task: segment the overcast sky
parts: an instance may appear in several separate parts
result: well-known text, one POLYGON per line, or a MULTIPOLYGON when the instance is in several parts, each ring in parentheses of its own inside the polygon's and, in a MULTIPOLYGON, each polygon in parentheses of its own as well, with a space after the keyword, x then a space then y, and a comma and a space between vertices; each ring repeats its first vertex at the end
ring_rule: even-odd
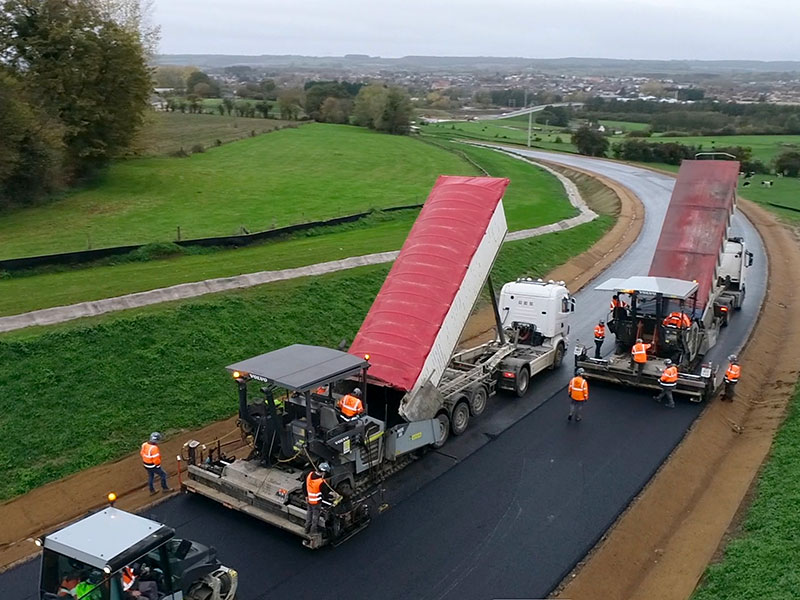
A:
POLYGON ((161 53, 248 54, 289 54, 332 56, 356 53, 395 58, 404 55, 564 57, 568 56, 655 59, 725 59, 800 60, 800 0, 340 0, 284 2, 280 0, 155 0, 155 19, 162 27, 161 53))

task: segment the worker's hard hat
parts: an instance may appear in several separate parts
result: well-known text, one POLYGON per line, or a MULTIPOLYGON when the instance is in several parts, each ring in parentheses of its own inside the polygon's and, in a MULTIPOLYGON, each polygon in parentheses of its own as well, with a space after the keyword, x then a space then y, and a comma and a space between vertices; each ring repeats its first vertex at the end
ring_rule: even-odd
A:
POLYGON ((583 375, 585 372, 586 371, 582 368, 578 368, 576 371, 576 375, 583 375))
POLYGON ((643 339, 641 338, 637 338, 636 341, 636 343, 643 343, 643 339))
POLYGON ((324 472, 328 473, 332 470, 331 469, 330 465, 326 462, 321 462, 318 466, 317 470, 320 472, 324 472))
POLYGON ((160 442, 162 439, 162 434, 159 432, 152 432, 150 436, 149 441, 154 444, 160 442))
POLYGON ((604 320, 600 320, 599 323, 599 325, 603 325, 605 324, 604 320))
POLYGON ((738 357, 734 354, 733 354, 728 357, 728 360, 732 362, 736 362, 738 359, 738 357))
POLYGON ((359 397, 361 397, 362 393, 360 388, 357 387, 353 389, 352 394, 353 395, 359 397))
POLYGON ((672 364, 672 363, 671 359, 666 359, 665 362, 665 366, 671 366, 672 364))

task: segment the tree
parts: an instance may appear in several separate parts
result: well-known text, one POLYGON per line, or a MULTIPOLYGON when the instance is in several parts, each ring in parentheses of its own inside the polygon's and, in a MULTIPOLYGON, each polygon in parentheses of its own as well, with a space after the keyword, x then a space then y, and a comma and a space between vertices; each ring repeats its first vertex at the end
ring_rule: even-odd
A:
POLYGON ((234 101, 229 97, 225 97, 222 102, 225 110, 226 111, 228 116, 231 116, 232 112, 234 108, 234 101))
POLYGON ((345 124, 349 122, 350 116, 353 106, 353 101, 348 98, 338 98, 328 97, 322 104, 319 113, 320 113, 319 120, 324 122, 345 124))
POLYGON ((14 77, 0 69, 0 155, 0 209, 13 204, 26 204, 45 194, 55 190, 60 186, 63 156, 62 151, 62 128, 59 123, 50 118, 27 101, 20 83, 14 77))
POLYGON ((63 124, 66 167, 70 174, 81 176, 106 163, 129 146, 142 123, 152 88, 151 74, 146 61, 146 52, 137 32, 110 19, 95 0, 6 0, 0 11, 0 47, 2 51, 2 63, 20 79, 27 95, 36 107, 63 124))
POLYGON ((800 152, 796 151, 789 151, 781 154, 775 160, 775 168, 777 172, 792 177, 798 177, 800 174, 800 152))
POLYGON ((262 117, 266 119, 269 118, 270 108, 269 102, 264 101, 260 101, 262 102, 257 103, 254 108, 262 115, 262 117))
POLYGON ((572 142, 577 148, 580 154, 591 156, 605 156, 609 146, 609 141, 602 133, 584 124, 572 134, 572 142))
POLYGON ((408 134, 410 127, 410 120, 412 112, 412 108, 409 96, 403 89, 395 86, 389 89, 381 117, 376 123, 376 129, 393 134, 408 134))
POLYGON ((136 34, 149 59, 157 53, 161 32, 160 26, 153 23, 153 19, 155 0, 94 0, 104 18, 116 23, 128 31, 136 34))
POLYGON ((282 119, 289 120, 296 120, 302 107, 303 97, 303 91, 298 88, 286 88, 279 93, 278 98, 278 106, 282 119))
POLYGON ((195 85, 191 90, 193 94, 199 97, 203 98, 207 98, 212 96, 213 90, 210 84, 204 82, 200 82, 195 85))
POLYGON ((370 84, 360 90, 355 100, 353 112, 356 124, 366 127, 372 128, 376 128, 376 123, 382 115, 388 93, 388 89, 384 86, 380 84, 370 84))

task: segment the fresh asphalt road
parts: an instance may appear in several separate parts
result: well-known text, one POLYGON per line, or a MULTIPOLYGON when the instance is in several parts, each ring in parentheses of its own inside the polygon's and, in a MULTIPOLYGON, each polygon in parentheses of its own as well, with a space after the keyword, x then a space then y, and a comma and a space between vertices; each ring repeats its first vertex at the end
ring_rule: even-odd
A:
MULTIPOLYGON (((582 423, 566 422, 567 402, 565 388, 571 373, 569 355, 564 368, 534 378, 529 395, 522 399, 499 395, 462 437, 451 439, 440 452, 432 452, 387 482, 384 497, 374 499, 391 507, 375 519, 369 528, 338 548, 308 551, 294 537, 198 497, 179 496, 158 506, 150 515, 176 528, 180 534, 217 547, 221 561, 240 571, 240 600, 321 596, 327 598, 533 598, 546 596, 605 532, 679 442, 703 407, 681 401, 672 412, 650 401, 650 392, 593 385, 582 423)), ((517 153, 596 171, 622 183, 639 196, 647 210, 642 234, 625 255, 597 279, 647 273, 674 182, 670 177, 623 164, 535 151, 517 153)), ((766 287, 766 256, 754 228, 739 214, 734 219, 733 234, 744 235, 756 259, 749 270, 746 303, 724 332, 709 358, 721 362, 728 353, 739 348, 756 318, 766 287)), ((608 313, 608 294, 594 291, 592 283, 577 295, 578 307, 572 326, 572 338, 590 340, 593 324, 608 313)), ((0 576, 0 598, 35 598, 38 563, 33 560, 0 576)))

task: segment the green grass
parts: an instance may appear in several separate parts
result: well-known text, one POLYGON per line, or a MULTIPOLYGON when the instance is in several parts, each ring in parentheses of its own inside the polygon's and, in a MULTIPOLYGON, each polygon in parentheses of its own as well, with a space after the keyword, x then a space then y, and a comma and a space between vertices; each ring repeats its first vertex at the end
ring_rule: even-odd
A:
MULTIPOLYGON (((752 157, 763 162, 768 165, 776 156, 786 151, 800 151, 800 135, 750 135, 728 136, 706 136, 664 137, 657 135, 645 139, 649 142, 673 142, 686 145, 701 146, 704 152, 714 151, 714 149, 732 146, 742 146, 752 148, 752 157)), ((623 139, 617 135, 612 142, 623 139)))
MULTIPOLYGON (((0 279, 0 316, 109 297, 183 283, 264 270, 276 270, 400 248, 417 215, 417 211, 377 214, 357 223, 299 233, 287 238, 234 250, 224 250, 188 256, 179 255, 158 260, 79 268, 0 279)), ((563 187, 554 176, 535 166, 490 150, 467 147, 452 143, 444 146, 466 153, 493 175, 512 179, 505 197, 504 205, 510 230, 533 228, 572 216, 576 212, 567 201, 563 187)), ((465 172, 473 168, 464 162, 465 172)))
MULTIPOLYGON (((389 269, 386 265, 280 283, 183 302, 169 304, 37 330, 25 330, 0 337, 0 411, 0 436, 11 451, 0 454, 0 465, 5 475, 0 482, 0 501, 21 494, 47 482, 134 451, 150 431, 158 429, 172 436, 182 429, 198 427, 235 413, 235 391, 223 368, 234 361, 294 342, 334 345, 343 337, 352 339, 389 269)), ((540 276, 588 247, 608 229, 612 219, 605 217, 571 230, 505 245, 494 270, 498 281, 523 275, 540 276)))
POLYGON ((608 120, 600 120, 599 123, 605 126, 607 130, 615 130, 615 129, 624 131, 645 130, 649 129, 649 124, 645 123, 608 120))
POLYGON ((114 163, 103 180, 57 202, 4 215, 0 223, 0 257, 7 258, 86 249, 90 238, 92 248, 173 240, 180 225, 183 238, 236 234, 242 225, 253 231, 384 207, 419 203, 426 197, 438 174, 476 174, 475 170, 458 157, 406 136, 390 136, 350 126, 311 124, 295 129, 288 129, 230 144, 182 159, 168 158, 145 158, 114 163))
POLYGON ((760 475, 754 500, 743 523, 739 536, 727 545, 722 562, 711 565, 707 570, 705 578, 693 596, 693 600, 734 600, 747 599, 770 600, 791 600, 797 598, 800 587, 800 519, 800 408, 800 392, 791 403, 787 418, 774 439, 770 458, 760 475))
MULTIPOLYGON (((422 133, 435 139, 473 139, 497 143, 510 143, 522 145, 527 145, 527 120, 524 126, 509 119, 493 121, 477 121, 427 124, 421 128, 422 133)), ((567 152, 576 152, 575 146, 570 143, 570 135, 551 128, 546 131, 534 131, 532 137, 532 146, 540 149, 555 150, 567 152), (556 143, 555 139, 560 137, 562 143, 556 143), (533 138, 537 136, 541 138, 538 142, 533 138)))
POLYGON ((136 155, 155 155, 164 156, 184 149, 188 154, 197 143, 207 149, 215 146, 218 140, 225 143, 250 137, 253 130, 258 134, 270 132, 277 128, 292 124, 291 122, 272 119, 253 118, 200 114, 185 114, 178 112, 159 112, 150 113, 144 127, 138 135, 132 153, 136 155))

